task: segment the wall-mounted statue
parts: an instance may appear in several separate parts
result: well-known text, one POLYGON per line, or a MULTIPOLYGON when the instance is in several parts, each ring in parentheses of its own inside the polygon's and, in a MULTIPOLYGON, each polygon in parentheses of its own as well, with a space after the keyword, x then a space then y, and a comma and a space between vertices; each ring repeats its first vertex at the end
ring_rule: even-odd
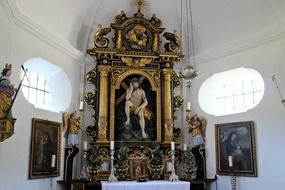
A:
POLYGON ((11 83, 10 79, 9 79, 12 74, 12 65, 10 64, 6 64, 1 73, 0 80, 0 142, 1 142, 10 137, 14 134, 14 125, 16 120, 17 119, 13 118, 11 110, 22 84, 23 80, 26 76, 27 69, 26 69, 22 66, 21 66, 24 72, 24 75, 18 87, 19 88, 15 88, 13 83, 11 83))
POLYGON ((206 118, 202 117, 200 117, 195 113, 194 113, 188 112, 190 113, 186 116, 187 126, 186 126, 188 129, 190 134, 191 132, 192 136, 193 141, 192 142, 194 146, 197 146, 204 145, 205 141, 205 137, 207 121, 206 118))
POLYGON ((2 71, 0 79, 0 118, 3 119, 3 118, 8 119, 12 119, 11 107, 12 103, 12 98, 14 94, 15 90, 14 85, 10 80, 10 76, 12 75, 12 65, 10 64, 6 64, 4 69, 2 71))

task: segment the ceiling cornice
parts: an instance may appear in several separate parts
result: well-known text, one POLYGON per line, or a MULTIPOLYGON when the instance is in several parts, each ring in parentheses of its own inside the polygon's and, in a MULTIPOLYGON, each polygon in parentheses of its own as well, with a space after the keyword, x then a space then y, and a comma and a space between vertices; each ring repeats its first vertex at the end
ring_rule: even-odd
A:
POLYGON ((38 24, 23 14, 21 12, 18 8, 15 2, 15 0, 5 0, 1 2, 1 3, 5 10, 8 19, 20 28, 32 34, 42 41, 55 48, 59 50, 69 56, 77 60, 81 60, 84 58, 84 54, 82 52, 75 48, 67 42, 61 39, 54 35, 38 24))

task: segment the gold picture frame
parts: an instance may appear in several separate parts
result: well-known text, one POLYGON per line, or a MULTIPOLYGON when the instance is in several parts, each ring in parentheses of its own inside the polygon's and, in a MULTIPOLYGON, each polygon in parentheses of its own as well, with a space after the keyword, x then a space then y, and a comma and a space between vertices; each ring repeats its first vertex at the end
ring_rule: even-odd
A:
POLYGON ((257 176, 256 158, 256 152, 254 130, 254 121, 243 121, 245 122, 226 123, 220 124, 216 124, 215 133, 216 131, 216 156, 217 170, 217 174, 224 175, 252 176, 255 177, 257 176))
POLYGON ((61 147, 61 123, 34 118, 32 120, 32 132, 31 141, 30 158, 29 179, 46 178, 58 176, 60 175, 60 169, 61 147))

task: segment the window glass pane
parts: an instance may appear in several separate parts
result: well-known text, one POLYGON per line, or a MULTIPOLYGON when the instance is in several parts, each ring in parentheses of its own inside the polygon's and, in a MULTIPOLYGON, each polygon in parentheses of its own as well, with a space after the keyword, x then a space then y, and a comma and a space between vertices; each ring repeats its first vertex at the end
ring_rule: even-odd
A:
POLYGON ((254 93, 254 101, 255 103, 260 101, 262 98, 263 94, 261 92, 261 91, 257 93, 254 93))
POLYGON ((243 95, 237 95, 239 96, 234 96, 234 109, 243 108, 243 95))
POLYGON ((228 85, 230 84, 226 85, 225 86, 224 90, 225 96, 233 96, 233 90, 232 85, 228 85))
POLYGON ((247 107, 251 106, 253 103, 253 94, 245 94, 244 97, 244 106, 247 107))
POLYGON ((39 89, 43 90, 44 88, 45 81, 43 77, 39 76, 38 79, 38 86, 37 84, 38 88, 39 89))
POLYGON ((238 95, 243 93, 243 81, 235 81, 233 84, 234 91, 234 95, 238 95))
POLYGON ((250 80, 245 80, 244 83, 244 93, 252 92, 253 90, 252 81, 250 80))
POLYGON ((232 110, 233 108, 233 97, 232 96, 230 97, 225 98, 225 105, 224 103, 225 107, 224 105, 225 110, 232 110))
POLYGON ((29 94, 29 100, 32 104, 36 104, 36 100, 37 102, 36 97, 36 90, 35 89, 31 89, 30 87, 29 94))

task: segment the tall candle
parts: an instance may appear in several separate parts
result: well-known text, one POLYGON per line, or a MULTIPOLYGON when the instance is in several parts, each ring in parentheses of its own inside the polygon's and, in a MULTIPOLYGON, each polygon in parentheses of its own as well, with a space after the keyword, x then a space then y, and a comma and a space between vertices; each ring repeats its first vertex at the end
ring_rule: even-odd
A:
POLYGON ((188 150, 187 149, 187 145, 185 143, 184 145, 184 151, 188 150))
POLYGON ((172 141, 171 144, 171 150, 175 150, 175 142, 172 141))
POLYGON ((87 148, 87 145, 88 147, 87 141, 84 141, 83 147, 83 151, 84 149, 86 152, 87 148))
POLYGON ((114 150, 114 141, 111 141, 110 144, 110 149, 113 150, 114 150))
POLYGON ((230 156, 228 157, 229 163, 229 167, 233 167, 233 160, 232 156, 230 156))
POLYGON ((54 168, 55 166, 56 155, 53 154, 51 158, 51 167, 54 168))
POLYGON ((80 101, 80 103, 79 110, 83 110, 83 101, 80 101))
POLYGON ((187 104, 187 110, 191 110, 191 103, 189 101, 187 104))

